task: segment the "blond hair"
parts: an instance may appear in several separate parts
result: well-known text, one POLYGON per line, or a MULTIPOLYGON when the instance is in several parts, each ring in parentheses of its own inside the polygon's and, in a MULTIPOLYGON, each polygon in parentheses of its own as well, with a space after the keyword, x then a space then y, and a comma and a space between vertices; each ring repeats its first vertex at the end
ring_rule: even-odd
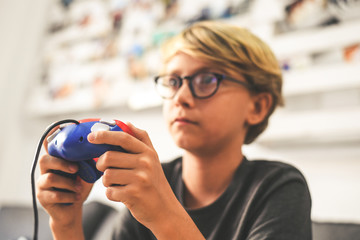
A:
POLYGON ((169 40, 163 47, 163 55, 165 65, 172 57, 181 52, 200 59, 211 66, 214 66, 225 73, 231 73, 241 74, 252 87, 251 92, 254 94, 262 92, 266 92, 271 94, 273 99, 271 107, 265 119, 258 124, 249 126, 244 142, 246 144, 253 142, 267 127, 269 118, 278 105, 283 106, 283 98, 281 94, 282 84, 282 76, 280 67, 276 58, 269 46, 249 31, 244 28, 218 21, 202 21, 194 24, 187 28, 178 35, 169 40))

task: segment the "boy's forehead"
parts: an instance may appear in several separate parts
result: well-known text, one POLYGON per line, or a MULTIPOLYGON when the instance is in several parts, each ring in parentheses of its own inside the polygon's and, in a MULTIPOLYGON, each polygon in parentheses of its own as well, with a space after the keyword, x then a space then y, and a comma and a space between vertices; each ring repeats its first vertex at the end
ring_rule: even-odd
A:
POLYGON ((208 64, 198 57, 190 55, 186 53, 182 52, 179 51, 170 58, 164 63, 164 67, 165 71, 187 70, 188 70, 204 68, 208 67, 208 64))
POLYGON ((203 71, 214 72, 227 75, 228 76, 237 77, 241 79, 243 76, 239 71, 232 68, 225 63, 225 60, 222 64, 216 61, 212 61, 207 58, 202 57, 195 54, 189 54, 179 51, 171 57, 165 62, 163 63, 160 74, 176 74, 183 75, 185 72, 190 75, 199 72, 203 71))

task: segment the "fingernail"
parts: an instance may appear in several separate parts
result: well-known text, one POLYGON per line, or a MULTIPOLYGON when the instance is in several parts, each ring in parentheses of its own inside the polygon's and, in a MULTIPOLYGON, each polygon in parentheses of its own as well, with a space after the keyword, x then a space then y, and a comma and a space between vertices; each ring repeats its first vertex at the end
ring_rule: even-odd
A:
POLYGON ((90 133, 87 138, 88 138, 89 143, 90 142, 95 140, 95 135, 92 133, 90 133))

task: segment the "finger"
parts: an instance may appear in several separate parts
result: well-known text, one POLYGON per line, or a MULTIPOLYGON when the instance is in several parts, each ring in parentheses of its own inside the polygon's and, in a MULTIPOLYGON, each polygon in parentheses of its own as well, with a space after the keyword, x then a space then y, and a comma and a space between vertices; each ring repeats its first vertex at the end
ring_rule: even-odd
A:
POLYGON ((118 131, 98 131, 96 132, 90 133, 88 136, 88 140, 90 143, 97 144, 108 144, 110 145, 121 146, 125 151, 133 153, 139 153, 143 151, 147 148, 147 145, 146 145, 138 139, 127 133, 118 131))
POLYGON ((126 186, 118 186, 114 185, 112 186, 107 188, 106 191, 106 195, 108 199, 112 201, 116 201, 125 203, 125 197, 123 196, 126 196, 126 186))
POLYGON ((67 203, 73 203, 80 199, 80 194, 71 192, 65 192, 50 190, 44 190, 43 191, 39 191, 38 190, 37 197, 42 205, 52 204, 67 203))
POLYGON ((38 185, 39 190, 50 190, 61 189, 66 190, 72 192, 79 192, 82 190, 82 186, 80 182, 54 173, 47 173, 40 176, 37 182, 37 187, 38 185))
POLYGON ((129 185, 123 186, 114 185, 109 187, 106 190, 106 195, 109 200, 114 201, 121 202, 125 204, 128 209, 132 209, 135 203, 139 201, 139 199, 143 198, 143 194, 133 185, 129 185))
POLYGON ((100 156, 96 164, 96 168, 100 171, 104 172, 107 168, 132 169, 134 169, 137 165, 138 160, 137 162, 138 157, 137 154, 132 154, 121 152, 113 151, 109 151, 100 156))
POLYGON ((132 180, 134 177, 134 171, 132 170, 120 169, 108 168, 110 169, 106 169, 104 173, 102 178, 103 184, 105 187, 118 186, 124 186, 129 184, 134 181, 132 180))
POLYGON ((59 158, 53 157, 48 154, 45 154, 40 158, 39 163, 40 169, 40 173, 43 174, 51 171, 52 170, 57 170, 72 174, 77 172, 78 170, 78 165, 75 163, 70 162, 59 158))

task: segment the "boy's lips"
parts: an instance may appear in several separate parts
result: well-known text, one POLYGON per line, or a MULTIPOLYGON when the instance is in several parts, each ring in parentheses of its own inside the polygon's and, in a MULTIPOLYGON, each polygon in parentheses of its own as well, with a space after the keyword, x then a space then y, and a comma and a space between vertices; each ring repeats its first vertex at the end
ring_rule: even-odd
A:
POLYGON ((179 118, 175 118, 173 122, 176 123, 188 124, 186 123, 190 124, 196 124, 198 123, 187 118, 181 117, 177 117, 179 118))

